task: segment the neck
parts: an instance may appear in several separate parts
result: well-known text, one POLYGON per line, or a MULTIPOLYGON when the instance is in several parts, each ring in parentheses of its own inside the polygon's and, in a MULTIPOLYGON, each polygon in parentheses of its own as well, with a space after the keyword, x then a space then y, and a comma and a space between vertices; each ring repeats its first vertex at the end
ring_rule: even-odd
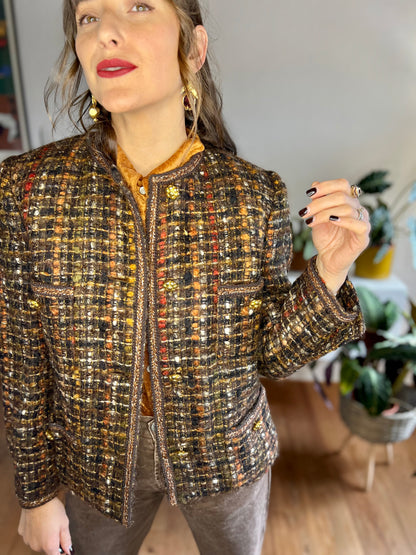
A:
POLYGON ((143 110, 138 114, 112 114, 112 122, 117 138, 117 142, 133 165, 137 172, 144 176, 148 175, 152 170, 170 158, 187 139, 184 114, 182 106, 175 110, 168 110, 166 115, 159 110, 156 114, 153 110, 143 110))

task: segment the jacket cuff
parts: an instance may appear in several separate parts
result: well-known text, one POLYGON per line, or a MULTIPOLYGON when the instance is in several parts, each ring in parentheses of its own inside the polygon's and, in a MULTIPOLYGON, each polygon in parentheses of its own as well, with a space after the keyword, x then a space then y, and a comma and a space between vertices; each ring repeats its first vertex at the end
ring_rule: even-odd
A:
MULTIPOLYGON (((57 496, 62 486, 58 477, 52 467, 48 467, 52 475, 48 476, 47 480, 41 480, 34 478, 33 481, 27 479, 27 474, 24 470, 15 472, 15 489, 17 498, 19 503, 22 508, 29 509, 43 505, 52 499, 57 496)), ((34 468, 32 471, 34 475, 39 474, 34 468)))
MULTIPOLYGON (((336 296, 329 290, 319 274, 316 264, 316 255, 308 263, 304 276, 315 290, 317 297, 332 315, 341 322, 345 323, 354 322, 354 320, 362 320, 362 316, 358 297, 354 287, 348 278, 341 287, 336 296)), ((363 321, 362 324, 362 335, 365 330, 363 321)))
POLYGON ((25 509, 30 509, 38 507, 43 505, 50 501, 54 498, 58 496, 58 495, 61 490, 60 486, 58 485, 55 490, 52 491, 48 494, 38 498, 32 501, 28 501, 27 499, 23 499, 19 496, 18 499, 20 506, 25 509))

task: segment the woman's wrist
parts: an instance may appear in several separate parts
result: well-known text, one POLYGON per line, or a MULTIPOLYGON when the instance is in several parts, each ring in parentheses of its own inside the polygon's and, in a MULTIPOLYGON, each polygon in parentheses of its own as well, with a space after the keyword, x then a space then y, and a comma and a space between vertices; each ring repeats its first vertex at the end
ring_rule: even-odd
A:
POLYGON ((329 291, 335 296, 344 283, 348 275, 348 271, 343 272, 335 274, 328 272, 318 255, 316 259, 316 267, 319 275, 329 291))

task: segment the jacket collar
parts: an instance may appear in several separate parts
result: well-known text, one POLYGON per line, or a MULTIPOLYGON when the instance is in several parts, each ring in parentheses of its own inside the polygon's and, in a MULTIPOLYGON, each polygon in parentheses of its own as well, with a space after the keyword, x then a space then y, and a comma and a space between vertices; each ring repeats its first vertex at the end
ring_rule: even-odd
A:
MULTIPOLYGON (((116 181, 120 181, 121 175, 117 166, 116 162, 106 155, 97 147, 93 134, 87 132, 84 136, 86 144, 91 154, 100 166, 104 169, 107 174, 111 174, 116 181)), ((193 172, 203 158, 208 149, 197 153, 193 156, 184 164, 178 168, 161 173, 156 173, 151 175, 149 180, 161 182, 162 183, 170 180, 173 178, 181 178, 193 172)))

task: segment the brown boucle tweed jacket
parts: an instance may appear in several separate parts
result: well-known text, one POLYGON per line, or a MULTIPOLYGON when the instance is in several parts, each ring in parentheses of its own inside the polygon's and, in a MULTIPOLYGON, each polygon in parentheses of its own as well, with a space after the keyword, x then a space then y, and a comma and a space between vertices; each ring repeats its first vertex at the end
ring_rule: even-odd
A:
POLYGON ((278 175, 264 171, 228 153, 208 148, 177 170, 151 177, 145 230, 136 203, 115 166, 89 146, 88 136, 77 136, 7 160, 2 164, 0 187, 0 356, 7 437, 15 468, 17 495, 23 508, 35 507, 49 501, 63 484, 105 514, 127 526, 131 524, 132 489, 138 444, 138 424, 145 344, 148 340, 158 446, 170 503, 186 503, 248 484, 259 478, 277 457, 277 437, 259 374, 280 379, 310 361, 363 334, 363 321, 353 286, 347 281, 335 299, 320 280, 313 262, 292 286, 285 275, 292 253, 286 190, 278 175))

